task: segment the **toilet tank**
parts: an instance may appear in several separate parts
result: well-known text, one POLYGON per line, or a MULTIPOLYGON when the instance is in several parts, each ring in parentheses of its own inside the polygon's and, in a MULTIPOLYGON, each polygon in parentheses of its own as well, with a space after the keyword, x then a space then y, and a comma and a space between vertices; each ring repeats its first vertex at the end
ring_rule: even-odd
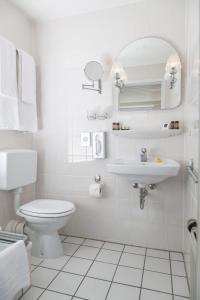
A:
POLYGON ((11 149, 7 150, 0 150, 0 190, 11 190, 16 188, 25 186, 32 183, 36 182, 37 170, 37 152, 33 150, 23 149, 11 149))

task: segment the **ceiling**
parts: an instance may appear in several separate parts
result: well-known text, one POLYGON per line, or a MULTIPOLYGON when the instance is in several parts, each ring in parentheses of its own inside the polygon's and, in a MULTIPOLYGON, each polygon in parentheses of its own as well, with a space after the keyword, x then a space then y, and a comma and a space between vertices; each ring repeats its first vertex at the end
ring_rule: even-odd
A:
POLYGON ((116 7, 146 0, 10 0, 13 4, 19 8, 27 15, 31 18, 36 21, 43 21, 54 20, 59 18, 92 12, 109 8, 116 7))

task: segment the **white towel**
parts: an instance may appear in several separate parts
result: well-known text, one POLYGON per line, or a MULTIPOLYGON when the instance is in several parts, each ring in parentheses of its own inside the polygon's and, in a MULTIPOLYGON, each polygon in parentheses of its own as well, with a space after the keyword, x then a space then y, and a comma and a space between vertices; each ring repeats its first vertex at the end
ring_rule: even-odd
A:
POLYGON ((18 106, 19 104, 19 130, 25 131, 36 132, 37 130, 37 117, 36 94, 36 72, 35 63, 33 57, 28 54, 22 50, 18 50, 18 93, 19 101, 18 106))
POLYGON ((19 241, 0 252, 0 300, 12 300, 21 289, 29 286, 31 282, 30 279, 30 269, 29 264, 28 257, 25 245, 23 241, 19 241))
POLYGON ((16 50, 12 43, 0 36, 0 129, 7 130, 17 130, 19 127, 18 100, 17 95, 17 86, 16 63, 16 50))
POLYGON ((16 63, 16 50, 14 46, 11 42, 0 36, 0 97, 2 97, 10 99, 17 99, 17 82, 16 63))
POLYGON ((19 116, 18 105, 18 101, 17 99, 15 100, 7 98, 1 97, 0 95, 0 130, 18 130, 19 128, 19 116))
POLYGON ((36 100, 36 76, 35 63, 33 57, 24 51, 19 49, 18 52, 19 59, 18 62, 19 63, 18 68, 18 88, 19 96, 22 102, 30 104, 35 104, 36 100))

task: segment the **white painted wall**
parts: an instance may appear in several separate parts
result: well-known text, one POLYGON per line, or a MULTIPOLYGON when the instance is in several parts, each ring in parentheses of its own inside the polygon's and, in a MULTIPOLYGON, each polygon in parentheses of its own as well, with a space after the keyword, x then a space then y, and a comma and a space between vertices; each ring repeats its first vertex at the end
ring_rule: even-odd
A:
MULTIPOLYGON (((6 0, 0 0, 0 34, 14 43, 16 47, 21 48, 31 53, 32 45, 32 25, 30 21, 17 9, 6 0)), ((32 148, 33 144, 33 134, 27 134, 19 133, 12 131, 0 131, 0 149, 11 148, 32 148)), ((13 208, 13 197, 11 192, 4 192, 0 191, 0 226, 5 225, 10 219, 15 218, 15 214, 13 208)), ((32 187, 27 187, 24 196, 24 201, 26 201, 32 197, 32 187)))
POLYGON ((109 159, 121 157, 132 158, 139 155, 140 147, 148 147, 148 154, 175 159, 182 163, 184 159, 184 143, 183 136, 157 140, 121 140, 110 133, 112 121, 122 121, 131 126, 149 126, 154 124, 183 118, 183 105, 176 110, 159 112, 148 112, 114 113, 113 118, 107 121, 87 121, 86 116, 87 111, 99 106, 99 110, 112 105, 112 93, 110 73, 111 63, 123 47, 134 40, 146 36, 156 36, 168 40, 179 52, 184 66, 185 58, 185 13, 184 0, 150 0, 110 10, 66 18, 60 20, 38 24, 36 28, 36 40, 38 69, 41 82, 40 93, 40 117, 41 129, 35 136, 36 146, 39 153, 39 164, 37 190, 37 197, 45 197, 68 200, 76 203, 77 211, 63 232, 75 235, 136 244, 159 248, 182 249, 183 223, 182 171, 177 177, 158 185, 157 190, 152 191, 143 211, 139 209, 138 191, 133 189, 125 179, 109 174, 106 169, 106 164, 109 159), (108 159, 94 162, 91 157, 91 148, 83 149, 80 145, 80 132, 85 131, 96 131, 103 130, 108 132, 107 143, 108 159), (100 60, 106 70, 103 82, 103 95, 81 90, 81 85, 87 81, 83 73, 84 65, 91 60, 100 60), (93 199, 88 194, 88 188, 96 173, 100 173, 105 184, 104 195, 103 199, 93 199))

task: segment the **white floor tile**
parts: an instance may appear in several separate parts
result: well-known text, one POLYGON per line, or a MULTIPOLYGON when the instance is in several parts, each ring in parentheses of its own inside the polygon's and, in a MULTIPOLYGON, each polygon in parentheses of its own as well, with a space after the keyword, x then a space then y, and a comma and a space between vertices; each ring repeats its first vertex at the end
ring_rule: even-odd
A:
POLYGON ((43 259, 32 256, 31 257, 31 264, 37 266, 43 261, 43 259))
POLYGON ((50 291, 46 290, 39 299, 42 300, 70 300, 73 298, 70 296, 65 295, 50 291))
POLYGON ((87 275, 88 276, 92 277, 106 280, 111 281, 114 275, 114 273, 116 269, 116 265, 109 264, 96 261, 95 261, 89 271, 87 275))
POLYGON ((188 288, 187 279, 184 277, 172 276, 173 280, 173 290, 175 295, 183 296, 188 297, 189 297, 189 292, 188 288))
POLYGON ((105 300, 110 284, 110 283, 105 281, 86 277, 83 281, 76 294, 76 296, 84 298, 90 300, 105 300))
POLYGON ((37 287, 46 288, 58 273, 58 271, 44 268, 38 267, 37 269, 33 271, 31 276, 32 280, 32 285, 37 287))
POLYGON ((103 246, 104 249, 112 250, 117 251, 123 251, 124 245, 115 243, 105 242, 103 246))
POLYGON ((37 267, 38 266, 32 265, 31 266, 31 272, 35 270, 37 267))
POLYGON ((91 260, 95 259, 96 256, 99 250, 98 248, 91 247, 85 246, 81 246, 75 254, 76 257, 79 257, 87 259, 93 259, 91 260))
POLYGON ((173 275, 186 276, 185 267, 184 262, 178 261, 171 261, 172 273, 173 275))
POLYGON ((39 288, 33 287, 31 287, 21 299, 22 300, 37 300, 40 295, 41 295, 44 290, 39 288))
POLYGON ((94 240, 90 239, 86 239, 83 244, 83 245, 88 246, 95 247, 99 248, 102 247, 103 243, 102 241, 94 240))
POLYGON ((146 257, 145 265, 145 269, 147 270, 159 272, 170 274, 171 274, 170 267, 170 262, 171 261, 162 259, 151 257, 146 257))
POLYGON ((171 276, 166 274, 157 273, 144 270, 144 274, 142 287, 153 290, 155 290, 168 293, 172 293, 171 280, 171 276))
POLYGON ((24 294, 30 289, 31 285, 28 287, 23 288, 23 294, 24 294))
POLYGON ((70 256, 64 256, 59 258, 53 259, 45 259, 40 266, 48 268, 57 270, 61 270, 61 269, 67 262, 70 258, 70 256))
POLYGON ((62 235, 61 233, 60 238, 60 240, 63 241, 68 237, 66 235, 62 235))
POLYGON ((82 238, 74 237, 70 236, 66 238, 64 242, 70 243, 77 244, 79 245, 83 243, 84 239, 82 238))
POLYGON ((172 295, 170 295, 158 292, 151 291, 143 289, 142 288, 141 295, 141 299, 139 300, 173 300, 172 295))
POLYGON ((64 254, 67 255, 73 255, 79 247, 79 245, 68 243, 63 243, 62 246, 63 244, 64 254))
POLYGON ((146 255, 145 254, 146 249, 141 247, 132 246, 126 245, 124 249, 124 252, 136 254, 142 255, 146 255))
POLYGON ((72 295, 75 293, 83 278, 83 276, 77 275, 61 272, 51 284, 48 288, 48 290, 49 290, 66 294, 71 295, 72 295))
POLYGON ((65 267, 64 267, 63 271, 71 273, 73 273, 81 275, 85 275, 87 272, 89 268, 93 262, 92 260, 89 260, 76 257, 72 257, 65 267))
POLYGON ((128 253, 123 253, 121 257, 120 262, 119 264, 125 266, 137 268, 143 269, 144 265, 144 261, 145 257, 144 256, 128 253))
POLYGON ((169 258, 169 252, 164 250, 163 250, 147 249, 147 256, 155 257, 160 258, 170 259, 169 258))
POLYGON ((121 254, 121 252, 114 251, 110 250, 102 249, 98 255, 96 259, 98 261, 106 262, 109 263, 118 264, 121 254))
POLYGON ((170 256, 171 260, 183 261, 183 257, 182 253, 176 252, 170 252, 170 256))
POLYGON ((113 283, 111 287, 108 295, 107 300, 123 300, 121 299, 130 300, 139 300, 140 289, 139 288, 127 286, 119 284, 113 283))
POLYGON ((142 274, 143 271, 138 269, 130 268, 122 266, 119 266, 117 269, 116 273, 114 277, 114 282, 125 284, 136 286, 141 286, 142 274))
POLYGON ((19 300, 20 297, 22 297, 22 288, 15 296, 12 300, 19 300))

